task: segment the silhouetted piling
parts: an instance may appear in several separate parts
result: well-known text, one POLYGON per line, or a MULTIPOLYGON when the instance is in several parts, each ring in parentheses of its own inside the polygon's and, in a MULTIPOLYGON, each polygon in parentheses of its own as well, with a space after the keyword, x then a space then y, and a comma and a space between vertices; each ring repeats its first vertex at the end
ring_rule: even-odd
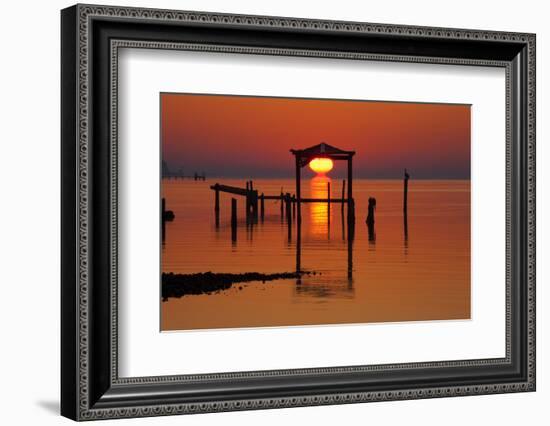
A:
POLYGON ((375 217, 376 203, 376 199, 371 197, 369 197, 368 202, 368 213, 366 221, 368 230, 368 240, 372 242, 375 241, 376 237, 375 230, 375 217))
POLYGON ((291 223, 292 218, 291 211, 292 213, 292 208, 291 204, 292 204, 291 200, 291 196, 290 193, 286 193, 285 196, 285 203, 286 219, 288 223, 291 223))
POLYGON ((369 197, 368 202, 368 213, 366 221, 367 225, 372 226, 374 226, 375 222, 375 218, 376 200, 375 198, 369 197))
POLYGON ((405 216, 407 215, 408 201, 408 181, 410 177, 405 168, 404 170, 404 189, 403 208, 403 212, 405 216))
POLYGON ((234 197, 231 200, 231 237, 233 242, 236 242, 237 238, 237 201, 234 197))
POLYGON ((265 208, 264 201, 264 193, 262 193, 260 199, 260 212, 262 223, 264 219, 265 208))
POLYGON ((291 197, 290 193, 286 193, 285 196, 285 203, 286 219, 288 227, 288 241, 290 244, 290 242, 292 238, 292 206, 291 197))
POLYGON ((220 209, 219 202, 220 202, 219 195, 219 186, 217 183, 215 186, 214 184, 215 194, 215 212, 219 213, 220 209))
MULTIPOLYGON (((347 238, 348 260, 348 280, 350 285, 352 284, 353 270, 353 248, 355 232, 355 224, 354 217, 350 216, 348 212, 347 233, 347 238), (353 220, 349 219, 352 218, 353 220)), ((354 207, 353 204, 354 204, 353 199, 351 199, 348 206, 350 209, 354 207)))
POLYGON ((281 189, 280 198, 280 204, 281 220, 284 216, 284 196, 282 191, 281 189))
POLYGON ((215 225, 217 229, 219 226, 220 209, 219 186, 217 183, 214 187, 215 187, 215 225))
POLYGON ((329 225, 330 223, 331 203, 331 185, 330 181, 328 182, 327 183, 327 221, 329 225))
POLYGON ((348 211, 347 216, 348 224, 355 224, 355 206, 354 199, 352 198, 350 199, 349 199, 347 203, 348 205, 348 211))
POLYGON ((252 193, 252 212, 255 224, 256 222, 257 224, 259 212, 258 207, 259 198, 257 190, 253 190, 252 193))
POLYGON ((342 195, 341 197, 342 199, 341 208, 343 214, 345 203, 343 201, 345 198, 346 180, 344 179, 342 183, 342 195))
POLYGON ((404 237, 405 245, 409 244, 408 243, 408 219, 407 215, 404 215, 404 237))

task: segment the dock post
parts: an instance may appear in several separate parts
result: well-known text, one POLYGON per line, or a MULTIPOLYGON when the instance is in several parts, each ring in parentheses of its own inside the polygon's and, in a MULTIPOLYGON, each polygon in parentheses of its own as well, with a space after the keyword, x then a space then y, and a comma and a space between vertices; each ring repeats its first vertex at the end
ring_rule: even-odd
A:
POLYGON ((407 216, 408 200, 408 181, 410 177, 405 168, 404 170, 404 191, 403 208, 403 212, 404 216, 407 216))
POLYGON ((282 190, 281 189, 280 198, 280 204, 281 218, 283 218, 284 214, 284 198, 282 190))
POLYGON ((292 195, 292 215, 294 219, 296 216, 296 196, 294 195, 292 195))
MULTIPOLYGON (((348 201, 348 212, 347 216, 348 226, 351 224, 353 227, 355 224, 355 205, 354 200, 353 198, 348 201)), ((349 232, 349 227, 348 230, 349 232)), ((349 234, 348 237, 349 239, 349 234)))
POLYGON ((330 223, 331 203, 331 185, 330 181, 328 182, 327 183, 327 221, 329 225, 330 223))
POLYGON ((348 201, 348 217, 347 228, 348 262, 348 284, 351 286, 353 283, 353 248, 355 232, 355 227, 354 206, 354 202, 353 198, 348 201))
POLYGON ((264 193, 262 193, 260 199, 260 209, 261 219, 263 223, 265 210, 264 201, 264 193))
MULTIPOLYGON (((252 211, 252 215, 255 223, 258 219, 258 191, 256 190, 252 190, 251 193, 252 202, 251 203, 252 211)), ((251 182, 251 188, 252 186, 252 180, 251 182)))
POLYGON ((216 184, 214 185, 215 189, 215 212, 219 213, 220 209, 219 202, 219 184, 216 184))
POLYGON ((236 242, 237 238, 237 201, 234 197, 231 200, 231 238, 233 242, 236 242))
POLYGON ((215 184, 215 220, 216 228, 220 227, 219 226, 220 209, 219 202, 220 202, 219 195, 219 185, 217 184, 215 184))
POLYGON ((301 166, 300 162, 302 157, 296 156, 295 166, 296 184, 296 188, 297 218, 297 222, 301 222, 301 166))
POLYGON ((249 223, 251 214, 251 194, 250 181, 246 181, 246 192, 247 190, 245 197, 245 212, 247 224, 249 223))
POLYGON ((291 217, 291 198, 290 193, 286 193, 285 198, 286 217, 288 223, 289 222, 290 223, 292 218, 291 217))
POLYGON ((355 219, 354 202, 353 197, 352 178, 353 180, 352 171, 352 157, 348 157, 348 180, 347 185, 348 187, 347 192, 348 216, 348 221, 354 221, 355 219))
POLYGON ((342 200, 341 207, 342 213, 344 210, 344 204, 345 196, 346 180, 344 179, 342 183, 342 197, 341 195, 342 200))
POLYGON ((290 242, 292 238, 292 230, 291 203, 291 198, 290 193, 286 193, 285 195, 285 199, 286 217, 288 228, 288 241, 290 244, 290 242))

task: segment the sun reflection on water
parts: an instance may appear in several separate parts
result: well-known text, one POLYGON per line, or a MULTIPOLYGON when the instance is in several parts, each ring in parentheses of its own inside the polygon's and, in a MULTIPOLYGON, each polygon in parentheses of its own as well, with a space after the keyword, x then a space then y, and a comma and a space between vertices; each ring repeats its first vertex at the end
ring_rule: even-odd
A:
MULTIPOLYGON (((327 202, 318 202, 309 204, 310 212, 311 226, 310 231, 313 236, 327 236, 329 229, 329 207, 327 202)), ((331 179, 325 175, 317 175, 310 180, 310 190, 311 198, 327 199, 329 183, 331 183, 331 179)))

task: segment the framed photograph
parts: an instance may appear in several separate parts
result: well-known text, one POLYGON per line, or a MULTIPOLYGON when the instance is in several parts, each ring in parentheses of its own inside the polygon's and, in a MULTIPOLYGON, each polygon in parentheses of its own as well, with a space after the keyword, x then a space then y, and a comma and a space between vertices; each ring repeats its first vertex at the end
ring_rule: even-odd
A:
POLYGON ((535 34, 531 34, 84 5, 77 5, 61 11, 62 85, 62 369, 61 412, 73 420, 84 420, 535 391, 535 34))

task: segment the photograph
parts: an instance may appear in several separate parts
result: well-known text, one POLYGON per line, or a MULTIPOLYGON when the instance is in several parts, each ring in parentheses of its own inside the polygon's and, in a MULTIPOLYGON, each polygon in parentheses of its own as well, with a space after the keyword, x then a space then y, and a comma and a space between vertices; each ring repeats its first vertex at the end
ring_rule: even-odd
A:
MULTIPOLYGON (((78 421, 213 413, 202 418, 248 415, 253 424, 281 423, 272 409, 325 406, 330 424, 360 412, 349 404, 387 402, 368 406, 368 416, 390 424, 425 418, 427 403, 436 420, 458 412, 457 424, 473 423, 480 412, 496 413, 495 420, 509 424, 535 419, 545 395, 536 388, 542 372, 537 363, 537 265, 537 190, 545 186, 536 176, 537 74, 545 75, 537 49, 550 33, 541 14, 526 6, 496 14, 499 4, 473 14, 467 6, 445 14, 436 7, 395 7, 382 3, 348 9, 338 3, 329 11, 295 2, 294 8, 213 4, 207 10, 150 8, 146 3, 124 6, 88 4, 64 5, 54 25, 43 10, 33 24, 56 41, 36 44, 36 53, 15 69, 23 78, 9 80, 17 95, 11 110, 25 112, 7 142, 36 130, 37 165, 29 164, 29 144, 11 143, 26 152, 6 156, 19 172, 28 170, 29 191, 15 183, 9 201, 16 219, 4 221, 17 237, 12 245, 25 259, 16 269, 18 280, 28 275, 31 244, 22 244, 18 223, 48 232, 59 228, 58 261, 42 255, 57 251, 38 248, 36 271, 57 270, 61 292, 39 284, 27 330, 11 326, 19 336, 36 335, 24 349, 33 354, 43 341, 57 341, 43 330, 42 311, 54 308, 58 345, 39 367, 52 377, 32 387, 41 398, 44 383, 54 383, 61 416, 78 421), (34 84, 22 70, 60 55, 49 76, 57 84, 34 84), (50 91, 58 85, 60 105, 29 121, 28 99, 57 99, 50 91), (45 189, 43 167, 57 172, 58 203, 45 189), (60 134, 60 149, 46 148, 48 126, 60 134), (20 97, 25 77, 31 92, 44 88, 38 97, 20 97), (57 205, 49 225, 38 206, 57 205)), ((8 316, 20 321, 21 309, 14 296, 3 298, 13 306, 8 316)), ((54 399, 43 397, 40 407, 51 407, 54 399)), ((18 416, 29 411, 21 404, 13 412, 18 416)))
POLYGON ((471 104, 401 102, 378 100, 325 99, 161 92, 159 96, 161 169, 160 190, 160 331, 172 331, 428 321, 471 320, 471 104))

